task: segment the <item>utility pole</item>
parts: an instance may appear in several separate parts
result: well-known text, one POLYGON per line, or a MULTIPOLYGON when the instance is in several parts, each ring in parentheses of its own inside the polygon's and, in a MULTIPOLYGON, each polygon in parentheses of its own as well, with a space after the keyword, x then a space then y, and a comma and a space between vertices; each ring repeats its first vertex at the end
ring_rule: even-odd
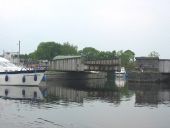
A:
POLYGON ((20 65, 20 39, 19 41, 19 45, 18 58, 18 62, 20 65))

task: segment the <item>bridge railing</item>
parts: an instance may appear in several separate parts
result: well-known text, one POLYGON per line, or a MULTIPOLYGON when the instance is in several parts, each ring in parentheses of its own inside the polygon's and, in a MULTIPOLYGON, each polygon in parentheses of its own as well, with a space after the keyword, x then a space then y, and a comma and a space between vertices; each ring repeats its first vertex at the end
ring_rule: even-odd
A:
POLYGON ((84 64, 88 66, 89 67, 85 70, 94 71, 120 71, 121 67, 121 59, 119 58, 115 58, 111 60, 92 60, 84 61, 84 64))
POLYGON ((84 64, 89 65, 112 65, 116 66, 121 65, 121 59, 119 58, 115 58, 111 60, 93 60, 85 61, 84 64))

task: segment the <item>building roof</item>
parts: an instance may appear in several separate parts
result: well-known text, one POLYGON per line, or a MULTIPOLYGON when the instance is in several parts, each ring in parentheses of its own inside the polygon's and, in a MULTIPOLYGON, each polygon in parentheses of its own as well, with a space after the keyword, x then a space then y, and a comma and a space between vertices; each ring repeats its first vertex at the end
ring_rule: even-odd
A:
POLYGON ((161 59, 158 61, 170 61, 170 59, 161 59))
POLYGON ((159 57, 135 57, 136 60, 159 60, 159 57))
POLYGON ((80 56, 65 56, 59 55, 61 56, 56 56, 52 59, 55 60, 67 59, 80 58, 82 57, 80 56))

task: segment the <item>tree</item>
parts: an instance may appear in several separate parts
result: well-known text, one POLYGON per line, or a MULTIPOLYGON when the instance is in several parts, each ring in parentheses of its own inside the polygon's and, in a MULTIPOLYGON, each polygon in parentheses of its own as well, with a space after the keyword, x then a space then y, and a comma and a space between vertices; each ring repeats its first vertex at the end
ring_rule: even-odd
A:
POLYGON ((79 51, 79 54, 85 58, 86 60, 90 60, 103 59, 112 59, 116 57, 116 51, 111 51, 113 52, 107 51, 100 51, 94 48, 90 47, 88 47, 84 48, 84 49, 79 51))
POLYGON ((74 46, 70 44, 67 42, 62 45, 60 43, 52 42, 41 42, 38 46, 36 51, 33 51, 35 52, 29 54, 29 58, 33 59, 34 60, 52 60, 55 56, 60 55, 76 55, 78 54, 77 50, 77 46, 74 46))
POLYGON ((126 50, 124 53, 128 59, 128 62, 134 62, 135 54, 134 52, 130 50, 126 50))
POLYGON ((77 48, 78 50, 77 46, 74 46, 70 44, 68 42, 64 43, 62 46, 61 44, 60 54, 63 55, 77 55, 78 53, 77 48))
POLYGON ((112 58, 116 57, 116 51, 111 51, 113 52, 107 51, 100 51, 98 54, 97 59, 114 59, 112 58))
POLYGON ((153 52, 149 52, 151 53, 147 56, 152 57, 159 57, 160 56, 158 52, 154 51, 151 51, 153 52))
POLYGON ((123 50, 118 51, 116 52, 116 56, 119 57, 123 54, 123 50))
POLYGON ((36 58, 38 59, 51 60, 56 56, 60 54, 60 52, 61 44, 53 42, 41 42, 38 46, 38 47, 35 53, 36 54, 36 58))
POLYGON ((29 58, 30 57, 26 54, 20 54, 20 59, 21 59, 25 60, 29 58))
POLYGON ((90 47, 88 47, 84 48, 84 49, 79 51, 79 53, 83 58, 84 56, 85 60, 92 60, 96 59, 99 53, 99 51, 94 48, 90 47))
POLYGON ((97 59, 106 59, 106 53, 104 51, 100 51, 97 56, 97 59))
POLYGON ((123 67, 128 68, 130 69, 134 67, 134 63, 135 53, 133 51, 129 50, 124 51, 124 53, 122 50, 117 52, 117 57, 120 57, 121 59, 121 63, 123 67))
POLYGON ((38 59, 37 58, 36 53, 36 51, 33 52, 28 55, 28 58, 30 58, 34 60, 38 59))

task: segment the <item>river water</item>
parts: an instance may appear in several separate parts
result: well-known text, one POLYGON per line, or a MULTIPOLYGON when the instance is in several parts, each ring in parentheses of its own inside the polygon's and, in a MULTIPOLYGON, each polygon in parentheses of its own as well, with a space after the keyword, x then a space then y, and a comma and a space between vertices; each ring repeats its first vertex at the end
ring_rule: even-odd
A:
MULTIPOLYGON (((111 81, 107 81, 104 79, 80 80, 54 80, 56 79, 41 83, 41 87, 24 87, 15 86, 8 87, 8 96, 15 99, 10 99, 3 97, 0 98, 0 128, 114 128, 159 128, 169 128, 170 116, 170 85, 166 84, 158 84, 126 83, 126 81, 122 79, 116 79, 116 82, 111 81), (22 100, 22 98, 27 98, 35 97, 31 100, 22 100), (25 90, 25 96, 21 93, 24 88, 25 90), (19 98, 19 100, 15 100, 19 98)), ((3 90, 7 87, 1 87, 1 96, 4 95, 3 90)))

